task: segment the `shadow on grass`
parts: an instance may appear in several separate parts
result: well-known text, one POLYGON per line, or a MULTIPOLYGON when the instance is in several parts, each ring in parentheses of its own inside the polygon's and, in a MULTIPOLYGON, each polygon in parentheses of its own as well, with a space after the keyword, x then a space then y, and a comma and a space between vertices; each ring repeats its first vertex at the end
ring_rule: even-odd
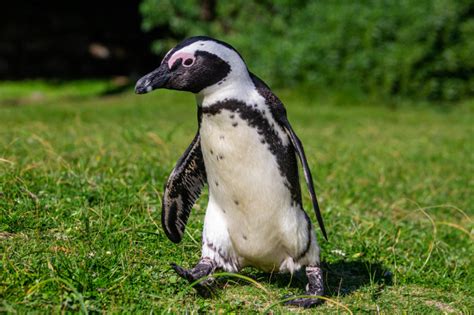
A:
MULTIPOLYGON (((356 291, 361 290, 370 295, 373 301, 377 300, 382 293, 386 286, 392 285, 392 275, 391 271, 378 262, 354 261, 347 261, 342 260, 332 263, 323 263, 322 266, 324 272, 325 296, 331 298, 349 295, 356 291)), ((258 287, 263 283, 268 283, 277 288, 291 288, 300 290, 300 292, 295 292, 296 295, 304 294, 307 282, 307 278, 304 271, 301 270, 293 275, 288 274, 270 273, 263 272, 250 268, 241 273, 242 276, 232 276, 232 274, 217 274, 214 284, 210 287, 205 288, 210 291, 205 294, 205 297, 218 296, 221 291, 228 285, 246 286, 253 285, 258 287)))
POLYGON ((377 297, 381 289, 392 284, 392 273, 380 263, 376 262, 354 261, 341 261, 322 265, 325 272, 326 292, 326 296, 343 296, 348 295, 357 290, 368 285, 374 286, 376 290, 374 298, 377 297))
MULTIPOLYGON (((325 295, 329 297, 342 296, 348 295, 362 288, 370 285, 373 297, 375 300, 383 288, 392 284, 392 273, 380 263, 376 262, 354 261, 347 261, 341 260, 333 263, 323 263, 322 267, 324 271, 325 287, 325 295)), ((302 270, 292 276, 289 274, 271 274, 259 272, 255 275, 259 282, 265 281, 280 287, 300 288, 302 294, 307 283, 307 278, 302 270)))

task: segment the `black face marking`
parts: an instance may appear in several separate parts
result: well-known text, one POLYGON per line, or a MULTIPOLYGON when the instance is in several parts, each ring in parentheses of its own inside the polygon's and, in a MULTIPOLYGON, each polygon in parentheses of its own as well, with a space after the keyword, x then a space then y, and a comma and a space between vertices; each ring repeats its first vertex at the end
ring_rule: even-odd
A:
POLYGON ((202 108, 204 113, 213 115, 220 114, 222 110, 228 110, 236 114, 251 127, 257 129, 258 134, 262 136, 264 140, 268 145, 268 149, 276 158, 280 173, 285 180, 285 185, 290 191, 292 199, 301 206, 301 195, 297 165, 296 155, 293 146, 289 143, 285 147, 275 128, 272 128, 266 117, 262 115, 261 111, 248 106, 243 102, 236 100, 226 100, 207 107, 202 108))
POLYGON ((230 64, 213 54, 205 51, 196 50, 195 55, 195 60, 190 59, 192 66, 186 66, 187 59, 183 62, 182 58, 177 59, 170 70, 169 79, 164 87, 170 89, 189 91, 193 93, 197 93, 207 87, 217 83, 226 77, 231 70, 230 64))
POLYGON ((176 59, 174 63, 172 65, 170 69, 170 71, 174 71, 175 70, 181 65, 183 60, 182 58, 177 58, 179 59, 176 59))
MULTIPOLYGON (((229 64, 214 54, 204 51, 197 50, 195 53, 195 60, 187 61, 180 58, 175 61, 170 70, 170 78, 164 88, 187 91, 197 93, 204 88, 214 84, 224 79, 231 70, 229 64)), ((197 41, 214 41, 238 53, 233 47, 227 44, 211 38, 203 36, 197 36, 186 39, 179 44, 168 53, 160 64, 167 64, 171 57, 178 51, 183 48, 192 44, 197 41)))
POLYGON ((233 115, 232 113, 229 117, 232 119, 235 117, 234 113, 233 115))

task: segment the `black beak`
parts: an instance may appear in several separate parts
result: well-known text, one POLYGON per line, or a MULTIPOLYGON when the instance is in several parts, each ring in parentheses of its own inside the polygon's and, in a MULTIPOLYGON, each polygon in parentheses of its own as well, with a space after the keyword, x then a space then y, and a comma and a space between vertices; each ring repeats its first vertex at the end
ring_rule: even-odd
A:
POLYGON ((168 81, 170 77, 170 71, 167 63, 163 63, 160 67, 139 79, 136 84, 135 89, 136 94, 144 94, 156 89, 165 87, 165 85, 168 81))

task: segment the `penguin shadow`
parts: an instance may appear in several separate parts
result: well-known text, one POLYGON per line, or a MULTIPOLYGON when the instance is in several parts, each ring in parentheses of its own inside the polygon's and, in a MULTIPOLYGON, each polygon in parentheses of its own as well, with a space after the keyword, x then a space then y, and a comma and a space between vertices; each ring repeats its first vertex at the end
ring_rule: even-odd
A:
POLYGON ((379 262, 355 261, 347 261, 341 260, 336 262, 323 264, 323 269, 326 273, 325 278, 326 290, 326 294, 328 297, 343 296, 349 295, 363 287, 371 286, 373 298, 376 299, 381 293, 384 288, 392 285, 392 272, 379 262))
MULTIPOLYGON (((358 290, 369 285, 371 286, 371 292, 374 299, 378 297, 386 286, 392 285, 392 273, 379 262, 353 261, 347 261, 342 260, 332 263, 322 263, 321 266, 324 272, 325 296, 330 297, 345 296, 349 295, 358 290)), ((278 287, 295 288, 300 288, 303 294, 307 282, 307 278, 303 271, 299 271, 293 275, 287 274, 271 274, 260 272, 255 275, 256 280, 269 283, 278 287)))

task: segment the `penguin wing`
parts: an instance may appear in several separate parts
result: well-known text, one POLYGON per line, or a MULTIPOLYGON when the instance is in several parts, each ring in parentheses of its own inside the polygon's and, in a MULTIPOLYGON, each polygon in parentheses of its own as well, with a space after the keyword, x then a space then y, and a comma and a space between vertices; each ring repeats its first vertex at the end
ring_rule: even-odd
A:
POLYGON ((292 144, 298 155, 303 167, 304 175, 307 186, 310 193, 312 202, 320 228, 326 240, 327 240, 327 234, 325 229, 323 220, 318 203, 314 189, 312 177, 304 151, 302 144, 292 128, 286 116, 286 110, 282 102, 278 98, 262 80, 252 73, 249 73, 252 79, 258 92, 265 98, 266 102, 270 107, 273 116, 285 130, 290 138, 292 144))
POLYGON ((306 183, 311 196, 312 204, 320 227, 324 237, 327 241, 327 235, 317 199, 316 194, 314 189, 312 176, 305 154, 302 143, 292 128, 285 114, 281 114, 283 115, 279 115, 278 120, 289 136, 292 144, 296 151, 301 162, 306 183))
POLYGON ((198 198, 204 185, 207 181, 206 172, 200 145, 200 136, 198 131, 192 142, 178 161, 167 182, 165 188, 162 203, 162 215, 161 219, 164 230, 168 238, 175 243, 179 243, 181 241, 190 212, 195 202, 198 198))

